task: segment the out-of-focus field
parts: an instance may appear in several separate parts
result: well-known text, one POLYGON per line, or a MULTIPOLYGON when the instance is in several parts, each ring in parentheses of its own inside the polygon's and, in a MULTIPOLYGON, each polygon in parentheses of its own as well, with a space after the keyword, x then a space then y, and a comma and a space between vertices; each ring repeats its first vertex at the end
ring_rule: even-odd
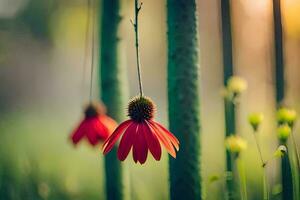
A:
MULTIPOLYGON (((89 68, 83 69, 84 38, 86 14, 86 2, 82 0, 71 1, 63 0, 50 2, 37 0, 23 1, 1 0, 0 5, 0 169, 0 199, 51 199, 55 200, 74 199, 83 200, 104 199, 103 158, 100 147, 93 149, 83 142, 75 149, 68 139, 70 133, 82 117, 82 109, 88 98, 89 68)), ((260 166, 254 139, 251 134, 251 128, 247 123, 248 112, 264 111, 265 117, 259 137, 265 157, 271 158, 277 146, 275 130, 274 104, 274 81, 272 76, 273 52, 271 0, 254 1, 248 0, 243 1, 237 0, 232 2, 232 11, 234 46, 234 71, 248 81, 248 90, 242 96, 238 111, 238 131, 248 142, 248 148, 242 155, 246 168, 249 199, 260 199, 261 193, 260 166)), ((219 5, 217 0, 198 0, 200 51, 200 71, 202 137, 201 141, 202 147, 201 165, 203 178, 204 196, 208 199, 224 199, 224 181, 221 179, 213 183, 209 181, 212 175, 224 176, 224 121, 223 100, 220 94, 223 82, 222 77, 222 64, 219 5)), ((158 0, 145 1, 140 19, 141 41, 141 56, 145 93, 157 103, 157 120, 167 125, 166 66, 166 2, 158 0)), ((150 158, 145 165, 135 165, 130 157, 123 163, 126 179, 127 199, 168 199, 168 158, 165 153, 161 162, 157 162, 150 158)), ((283 4, 285 39, 287 93, 286 103, 300 112, 299 98, 300 82, 298 77, 300 60, 300 15, 297 10, 300 6, 300 0, 286 0, 283 4)), ((129 97, 136 95, 138 90, 135 69, 134 34, 129 20, 132 16, 133 1, 123 1, 121 13, 124 17, 120 29, 122 60, 128 76, 129 97)), ((274 193, 278 192, 278 176, 275 159, 268 170, 274 193)), ((300 144, 299 122, 296 126, 297 140, 300 144)), ((95 86, 95 100, 99 92, 95 86)))

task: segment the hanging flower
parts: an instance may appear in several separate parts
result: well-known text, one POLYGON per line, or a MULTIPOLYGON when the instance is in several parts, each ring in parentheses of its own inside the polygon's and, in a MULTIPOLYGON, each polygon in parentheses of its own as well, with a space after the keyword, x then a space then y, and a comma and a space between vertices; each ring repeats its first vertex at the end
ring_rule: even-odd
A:
POLYGON ((235 135, 230 135, 232 136, 228 136, 225 141, 225 145, 229 152, 230 150, 230 152, 235 154, 239 154, 239 153, 247 148, 247 142, 239 136, 235 135))
POLYGON ((83 120, 71 135, 71 139, 74 145, 75 145, 81 140, 85 137, 92 146, 98 145, 99 141, 103 141, 107 139, 109 135, 113 132, 117 124, 114 120, 106 115, 105 116, 105 111, 106 111, 104 106, 99 104, 89 104, 86 109, 85 112, 85 117, 83 120))
POLYGON ((251 113, 250 115, 249 113, 248 120, 254 131, 257 131, 259 126, 263 120, 264 118, 263 114, 261 113, 251 113))
POLYGON ((146 162, 148 151, 149 150, 153 156, 155 160, 160 160, 161 156, 161 144, 165 147, 167 151, 172 157, 176 158, 176 150, 179 151, 179 142, 176 137, 165 128, 161 125, 153 120, 155 107, 153 102, 149 98, 142 96, 134 98, 129 104, 128 109, 128 115, 130 119, 121 123, 109 138, 104 142, 103 149, 103 153, 106 154, 112 149, 114 145, 120 137, 122 135, 118 149, 117 154, 119 160, 124 161, 127 157, 132 147, 134 163, 138 162, 142 164, 146 162))

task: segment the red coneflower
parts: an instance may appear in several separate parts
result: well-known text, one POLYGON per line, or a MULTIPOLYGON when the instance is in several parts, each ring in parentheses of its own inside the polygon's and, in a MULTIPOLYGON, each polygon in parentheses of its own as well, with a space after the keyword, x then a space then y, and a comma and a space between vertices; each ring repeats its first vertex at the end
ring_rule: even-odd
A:
POLYGON ((90 103, 87 107, 85 111, 85 117, 84 119, 75 130, 71 135, 71 139, 74 145, 76 145, 79 141, 85 137, 92 146, 94 146, 100 142, 98 141, 103 141, 107 139, 109 135, 113 132, 117 125, 117 123, 111 118, 106 115, 105 114, 105 108, 103 105, 90 103))
POLYGON ((108 139, 104 142, 103 147, 103 153, 106 154, 112 149, 114 145, 122 134, 123 134, 122 138, 119 145, 117 153, 119 160, 124 161, 132 148, 133 154, 133 158, 135 163, 140 162, 141 164, 145 163, 149 149, 155 160, 160 160, 161 156, 161 143, 163 145, 171 156, 175 158, 176 154, 175 148, 178 152, 179 148, 179 142, 176 137, 165 128, 161 125, 153 120, 154 110, 154 105, 152 101, 148 98, 143 96, 135 97, 129 104, 128 109, 128 116, 132 119, 122 122, 116 129, 108 139))

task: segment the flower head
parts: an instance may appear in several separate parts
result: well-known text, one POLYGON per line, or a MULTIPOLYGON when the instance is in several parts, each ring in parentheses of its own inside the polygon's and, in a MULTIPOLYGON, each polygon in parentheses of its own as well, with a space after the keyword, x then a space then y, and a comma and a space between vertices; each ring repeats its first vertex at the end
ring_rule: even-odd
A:
POLYGON ((282 124, 284 125, 280 125, 277 129, 277 135, 280 141, 285 142, 286 142, 288 138, 291 133, 291 128, 286 124, 282 124))
POLYGON ((257 131, 258 128, 262 121, 263 121, 264 117, 262 113, 253 113, 248 116, 248 120, 254 131, 257 131))
POLYGON ((233 76, 229 78, 227 82, 227 87, 228 91, 234 94, 234 96, 236 96, 240 94, 246 90, 247 88, 247 82, 242 78, 237 76, 233 76))
POLYGON ((71 135, 71 139, 74 145, 75 145, 81 140, 85 137, 92 146, 98 145, 99 141, 103 141, 107 139, 109 135, 113 132, 117 124, 114 120, 106 115, 105 114, 105 108, 103 105, 97 104, 89 104, 86 109, 85 112, 85 118, 81 121, 79 125, 71 135))
POLYGON ((229 136, 228 136, 225 141, 226 148, 232 153, 234 153, 239 154, 239 153, 247 148, 247 142, 239 136, 233 135, 229 136))
POLYGON ((153 102, 149 98, 142 96, 139 97, 135 97, 129 104, 128 109, 128 115, 130 119, 123 122, 117 128, 109 138, 104 142, 103 149, 103 153, 106 154, 112 149, 114 145, 122 135, 119 145, 117 153, 119 160, 124 161, 127 157, 132 148, 134 162, 145 163, 149 149, 155 160, 160 160, 161 156, 161 144, 163 145, 171 156, 175 158, 176 156, 176 150, 179 151, 179 142, 176 137, 165 128, 161 125, 153 120, 155 107, 153 102))
POLYGON ((286 123, 291 127, 293 127, 295 120, 296 122, 297 115, 296 111, 292 109, 284 108, 280 108, 277 112, 277 120, 278 124, 282 124, 286 123))

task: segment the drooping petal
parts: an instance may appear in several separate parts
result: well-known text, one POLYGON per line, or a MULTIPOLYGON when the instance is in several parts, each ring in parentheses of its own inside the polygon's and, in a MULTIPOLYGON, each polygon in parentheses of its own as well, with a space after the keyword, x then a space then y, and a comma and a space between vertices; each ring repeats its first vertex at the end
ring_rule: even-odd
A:
POLYGON ((113 133, 117 126, 117 122, 108 116, 106 115, 101 115, 100 117, 99 115, 100 122, 108 129, 109 135, 113 133))
POLYGON ((111 150, 116 142, 119 138, 121 134, 125 131, 132 122, 132 120, 127 120, 125 121, 119 125, 116 129, 106 141, 104 142, 103 147, 103 153, 106 154, 111 150))
POLYGON ((97 118, 94 124, 93 124, 95 132, 96 132, 97 136, 98 139, 104 141, 102 140, 106 140, 110 134, 107 127, 97 118))
POLYGON ((118 157, 119 160, 124 161, 128 155, 133 145, 136 138, 137 124, 133 122, 134 123, 131 123, 124 133, 120 142, 117 153, 118 157))
POLYGON ((84 129, 85 127, 85 121, 82 121, 78 127, 71 135, 71 139, 74 145, 76 145, 85 135, 84 129))
POLYGON ((135 162, 139 162, 138 161, 142 164, 145 163, 146 159, 147 159, 148 149, 147 143, 141 128, 141 124, 139 124, 137 128, 136 140, 135 141, 133 147, 133 158, 135 162))
POLYGON ((154 123, 148 122, 149 126, 151 127, 153 132, 155 133, 157 137, 160 141, 165 147, 168 152, 172 157, 176 158, 176 152, 171 142, 168 137, 164 136, 166 135, 162 133, 158 128, 159 127, 156 127, 154 123))
POLYGON ((158 139, 155 134, 156 133, 153 133, 151 129, 147 123, 143 123, 142 125, 142 129, 145 136, 148 147, 151 153, 155 159, 156 160, 160 160, 161 158, 161 147, 158 139))
POLYGON ((160 124, 154 121, 151 121, 157 126, 158 126, 159 129, 166 134, 178 152, 179 148, 179 142, 178 140, 173 134, 160 124))
POLYGON ((88 119, 87 125, 86 126, 84 130, 86 132, 86 136, 90 144, 94 146, 97 144, 98 144, 99 140, 98 134, 99 134, 95 128, 95 124, 97 123, 96 120, 98 119, 88 119))

